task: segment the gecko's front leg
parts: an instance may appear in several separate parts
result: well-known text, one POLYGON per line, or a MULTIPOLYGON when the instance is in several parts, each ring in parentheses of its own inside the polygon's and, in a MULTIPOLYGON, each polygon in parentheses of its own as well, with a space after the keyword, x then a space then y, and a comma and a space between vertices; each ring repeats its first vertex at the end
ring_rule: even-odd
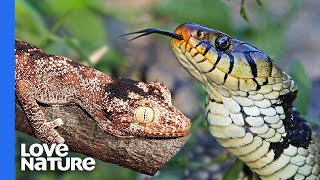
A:
POLYGON ((35 96, 35 89, 33 84, 28 80, 18 80, 15 85, 16 91, 16 95, 21 104, 28 119, 38 139, 40 139, 42 143, 49 143, 47 144, 56 143, 64 143, 64 138, 59 135, 59 134, 54 128, 62 125, 63 123, 64 122, 60 119, 56 119, 50 122, 47 121, 43 112, 38 104, 37 104, 35 96))

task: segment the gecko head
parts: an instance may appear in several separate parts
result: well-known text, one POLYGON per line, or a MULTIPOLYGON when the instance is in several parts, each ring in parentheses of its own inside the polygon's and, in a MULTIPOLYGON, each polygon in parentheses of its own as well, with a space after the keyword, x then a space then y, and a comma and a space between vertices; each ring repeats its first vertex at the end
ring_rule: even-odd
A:
POLYGON ((107 105, 106 103, 107 108, 104 110, 106 118, 108 118, 116 129, 120 130, 121 136, 148 137, 179 137, 188 134, 192 122, 171 104, 171 95, 168 89, 162 84, 155 82, 148 84, 127 79, 118 78, 120 79, 115 79, 114 83, 108 85, 106 93, 107 105))

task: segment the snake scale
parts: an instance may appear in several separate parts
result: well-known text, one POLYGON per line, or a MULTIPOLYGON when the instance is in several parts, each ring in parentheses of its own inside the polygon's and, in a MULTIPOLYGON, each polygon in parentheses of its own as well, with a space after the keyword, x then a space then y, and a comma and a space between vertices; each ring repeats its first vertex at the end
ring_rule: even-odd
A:
POLYGON ((132 39, 150 34, 156 33, 172 37, 171 44, 173 51, 181 65, 198 81, 207 95, 205 112, 211 134, 215 137, 219 144, 238 157, 254 172, 259 175, 261 179, 320 179, 320 144, 310 126, 292 105, 297 95, 298 87, 289 75, 282 71, 266 53, 246 43, 221 32, 194 23, 186 23, 177 27, 174 33, 151 28, 128 34, 144 33, 132 39))

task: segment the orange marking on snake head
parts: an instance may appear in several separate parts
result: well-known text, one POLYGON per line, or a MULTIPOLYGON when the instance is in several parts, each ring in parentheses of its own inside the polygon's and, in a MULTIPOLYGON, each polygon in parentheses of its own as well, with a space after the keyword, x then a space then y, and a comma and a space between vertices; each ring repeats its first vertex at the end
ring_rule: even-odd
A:
MULTIPOLYGON (((192 30, 189 26, 189 24, 183 24, 179 25, 175 30, 174 33, 182 36, 183 40, 187 42, 189 39, 191 35, 193 28, 192 30)), ((176 40, 178 40, 177 38, 176 40)))

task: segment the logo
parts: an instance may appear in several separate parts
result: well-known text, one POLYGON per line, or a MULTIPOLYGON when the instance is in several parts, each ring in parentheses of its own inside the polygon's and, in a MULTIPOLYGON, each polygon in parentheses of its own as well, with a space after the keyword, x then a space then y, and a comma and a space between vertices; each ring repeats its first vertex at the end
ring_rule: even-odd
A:
POLYGON ((36 171, 58 170, 65 171, 69 170, 74 171, 78 170, 79 171, 92 171, 95 167, 95 161, 92 157, 87 157, 83 159, 78 157, 67 157, 69 148, 66 144, 53 144, 50 146, 47 144, 32 144, 29 148, 27 153, 26 144, 21 144, 21 170, 23 171, 27 170, 36 171), (46 155, 46 157, 42 157, 42 155, 46 155), (54 153, 56 156, 53 157, 54 153))

